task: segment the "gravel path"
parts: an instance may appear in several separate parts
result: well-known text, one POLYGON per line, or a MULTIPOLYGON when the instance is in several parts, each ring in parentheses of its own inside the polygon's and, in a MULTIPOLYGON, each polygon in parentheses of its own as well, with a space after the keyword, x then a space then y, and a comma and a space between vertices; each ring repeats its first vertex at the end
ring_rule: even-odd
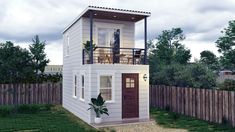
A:
POLYGON ((111 127, 110 126, 109 130, 115 130, 117 132, 187 132, 187 130, 181 129, 165 128, 164 128, 160 126, 154 122, 150 122, 148 123, 134 124, 126 125, 111 127))

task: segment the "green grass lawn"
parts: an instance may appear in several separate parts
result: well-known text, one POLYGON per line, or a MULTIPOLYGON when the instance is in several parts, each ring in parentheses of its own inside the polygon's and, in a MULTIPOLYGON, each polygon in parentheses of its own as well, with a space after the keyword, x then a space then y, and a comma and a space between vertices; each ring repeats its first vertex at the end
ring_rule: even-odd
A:
POLYGON ((78 132, 93 131, 97 131, 91 127, 87 124, 82 121, 78 118, 71 114, 60 106, 54 106, 56 107, 52 107, 52 109, 48 111, 41 111, 34 114, 16 114, 10 115, 6 117, 0 117, 0 132, 24 131, 30 132, 39 131, 45 132, 49 131, 56 132, 78 132))
POLYGON ((185 129, 189 131, 200 132, 235 132, 235 128, 233 128, 227 125, 216 124, 214 123, 210 123, 206 121, 201 120, 185 116, 176 114, 174 113, 156 109, 157 108, 152 108, 151 110, 151 114, 155 119, 158 124, 164 127, 171 128, 178 128, 185 129))

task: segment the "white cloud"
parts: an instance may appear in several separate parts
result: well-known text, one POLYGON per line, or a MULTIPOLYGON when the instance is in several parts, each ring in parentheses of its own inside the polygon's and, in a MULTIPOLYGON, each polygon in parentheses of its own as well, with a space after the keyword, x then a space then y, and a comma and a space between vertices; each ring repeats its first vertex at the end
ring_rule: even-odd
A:
MULTIPOLYGON (((179 1, 171 0, 151 0, 147 1, 139 0, 134 1, 132 0, 124 0, 120 1, 116 0, 58 0, 16 0, 1 0, 0 3, 1 6, 0 11, 0 40, 11 40, 18 43, 30 42, 32 37, 36 34, 39 34, 42 40, 47 40, 48 44, 46 51, 50 59, 52 64, 62 63, 62 49, 61 37, 62 39, 61 31, 84 9, 89 5, 112 7, 139 10, 149 11, 152 13, 150 18, 148 18, 148 35, 150 39, 155 38, 163 30, 175 27, 181 27, 184 31, 187 37, 186 41, 187 45, 186 46, 190 48, 193 56, 198 57, 203 46, 205 48, 211 49, 216 52, 215 44, 214 43, 220 34, 220 31, 227 25, 228 21, 235 18, 235 4, 234 0, 183 0, 179 1), (59 49, 57 44, 61 46, 59 49), (200 44, 200 48, 196 46, 200 44), (56 58, 60 55, 59 59, 56 58)), ((137 47, 143 47, 143 22, 138 22, 136 25, 136 31, 137 47)), ((24 44, 19 44, 23 47, 24 47, 24 44)))

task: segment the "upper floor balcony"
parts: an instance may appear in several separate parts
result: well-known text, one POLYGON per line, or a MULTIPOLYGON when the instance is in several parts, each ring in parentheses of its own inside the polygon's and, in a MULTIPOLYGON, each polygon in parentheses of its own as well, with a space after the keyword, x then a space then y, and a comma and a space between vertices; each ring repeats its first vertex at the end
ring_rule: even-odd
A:
MULTIPOLYGON (((150 13, 146 12, 127 10, 123 10, 111 8, 106 8, 96 7, 91 6, 80 16, 88 20, 84 22, 84 26, 88 26, 83 30, 89 29, 89 36, 89 40, 82 40, 87 42, 85 46, 83 46, 83 52, 82 56, 83 60, 83 64, 125 64, 136 65, 147 64, 147 19, 150 15, 150 13), (131 47, 135 47, 134 42, 135 26, 134 26, 136 22, 141 21, 139 20, 144 20, 144 49, 134 48, 131 47)), ((88 37, 82 37, 87 39, 88 37)))
POLYGON ((83 49, 83 64, 124 64, 137 65, 141 65, 145 64, 144 59, 145 59, 144 54, 145 49, 135 48, 118 48, 116 49, 112 47, 96 47, 94 51, 93 52, 93 59, 91 62, 89 51, 85 51, 87 50, 83 49), (92 62, 94 63, 91 63, 92 62))

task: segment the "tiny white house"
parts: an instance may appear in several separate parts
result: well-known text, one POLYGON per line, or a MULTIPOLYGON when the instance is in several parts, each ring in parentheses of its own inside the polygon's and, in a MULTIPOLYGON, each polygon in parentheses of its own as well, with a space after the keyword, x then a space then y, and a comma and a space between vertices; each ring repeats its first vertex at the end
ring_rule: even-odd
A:
POLYGON ((89 124, 94 123, 95 113, 92 111, 88 111, 89 105, 91 98, 96 98, 100 92, 105 101, 105 104, 108 109, 109 116, 105 115, 102 115, 103 122, 111 122, 122 121, 128 119, 149 119, 149 67, 146 62, 147 52, 147 19, 150 15, 150 12, 137 11, 103 7, 89 6, 63 31, 63 71, 63 107, 65 108, 89 124), (144 28, 144 49, 135 48, 135 23, 144 19, 143 30, 144 28))

